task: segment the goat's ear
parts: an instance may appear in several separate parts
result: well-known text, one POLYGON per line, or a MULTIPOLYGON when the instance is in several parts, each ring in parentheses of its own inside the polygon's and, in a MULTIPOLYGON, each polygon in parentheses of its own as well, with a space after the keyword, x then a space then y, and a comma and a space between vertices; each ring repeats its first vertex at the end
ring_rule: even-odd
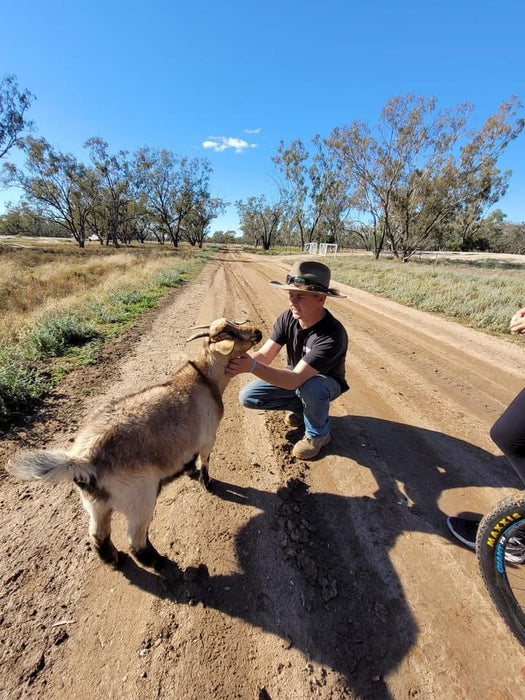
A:
POLYGON ((216 350, 218 353, 226 356, 232 354, 233 350, 234 350, 235 344, 234 340, 224 340, 213 344, 214 350, 216 350))

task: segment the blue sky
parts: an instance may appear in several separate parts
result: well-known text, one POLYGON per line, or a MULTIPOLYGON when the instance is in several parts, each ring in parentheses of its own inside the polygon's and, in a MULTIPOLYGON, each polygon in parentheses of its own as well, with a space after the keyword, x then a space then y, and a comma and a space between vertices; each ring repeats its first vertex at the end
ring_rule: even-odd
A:
MULTIPOLYGON (((211 0, 90 1, 24 0, 4 4, 1 14, 0 75, 15 73, 20 87, 29 89, 36 97, 30 112, 40 135, 60 150, 88 160, 83 144, 90 136, 102 136, 111 150, 135 150, 143 146, 167 148, 181 155, 207 157, 213 166, 212 194, 233 202, 226 215, 212 223, 212 230, 239 227, 234 201, 264 193, 271 199, 276 196, 275 171, 271 158, 281 140, 301 139, 307 144, 314 135, 328 136, 332 128, 359 119, 375 125, 387 99, 409 93, 438 98, 438 108, 452 108, 464 101, 472 102, 477 127, 514 93, 525 102, 525 60, 522 46, 525 29, 525 3, 521 0, 442 0, 430 4, 417 1, 355 0, 267 0, 261 3, 211 0)), ((525 137, 524 133, 508 147, 499 167, 514 171, 507 196, 498 204, 510 221, 525 221, 525 137)), ((0 192, 0 214, 7 200, 18 200, 16 190, 0 192)))

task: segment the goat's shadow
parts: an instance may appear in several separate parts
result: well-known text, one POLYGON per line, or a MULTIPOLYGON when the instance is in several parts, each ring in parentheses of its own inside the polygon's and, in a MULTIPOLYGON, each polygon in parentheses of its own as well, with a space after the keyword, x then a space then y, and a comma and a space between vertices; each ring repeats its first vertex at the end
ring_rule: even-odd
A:
POLYGON ((205 565, 182 573, 174 562, 168 562, 161 576, 142 568, 126 556, 121 569, 130 582, 174 603, 197 601, 281 637, 311 659, 340 673, 349 689, 363 697, 390 698, 384 678, 397 667, 417 638, 418 631, 389 552, 399 534, 410 529, 434 536, 448 537, 443 515, 437 504, 442 490, 469 485, 520 487, 520 481, 506 462, 473 445, 437 432, 369 417, 334 418, 330 453, 346 456, 373 472, 378 487, 373 496, 346 497, 327 493, 311 493, 304 482, 294 479, 274 493, 214 480, 214 494, 225 501, 254 507, 261 511, 235 536, 235 549, 242 573, 209 576, 205 565), (305 586, 290 587, 290 572, 303 578, 305 586), (270 572, 272 576, 271 595, 260 586, 270 572), (399 490, 397 482, 402 482, 409 504, 399 490))

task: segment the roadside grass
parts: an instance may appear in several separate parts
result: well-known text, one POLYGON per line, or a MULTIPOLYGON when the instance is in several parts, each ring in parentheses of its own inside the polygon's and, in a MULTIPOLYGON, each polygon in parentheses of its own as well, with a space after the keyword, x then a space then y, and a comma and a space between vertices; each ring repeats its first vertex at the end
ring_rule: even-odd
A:
POLYGON ((334 282, 340 282, 427 312, 435 313, 463 324, 493 334, 508 334, 509 319, 516 309, 525 305, 525 267, 520 265, 509 268, 501 267, 496 260, 493 266, 478 266, 477 260, 462 264, 448 261, 411 262, 406 264, 386 259, 374 260, 363 256, 355 255, 336 258, 315 258, 330 265, 334 282))
POLYGON ((39 248, 33 240, 29 249, 23 247, 12 249, 0 246, 0 425, 9 425, 32 409, 66 373, 79 366, 95 362, 104 341, 130 327, 142 314, 155 307, 166 292, 179 286, 192 278, 209 257, 206 252, 187 249, 176 252, 172 249, 138 248, 115 251, 96 247, 80 251, 63 244, 39 248))

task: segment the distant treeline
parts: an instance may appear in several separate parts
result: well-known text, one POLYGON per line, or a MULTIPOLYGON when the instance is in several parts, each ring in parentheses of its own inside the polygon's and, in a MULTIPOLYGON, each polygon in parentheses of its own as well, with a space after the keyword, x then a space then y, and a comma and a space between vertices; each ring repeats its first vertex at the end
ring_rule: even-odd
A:
POLYGON ((13 75, 0 81, 0 160, 12 147, 24 150, 25 166, 3 163, 3 184, 22 188, 24 198, 0 217, 0 234, 69 236, 83 247, 88 239, 117 246, 150 239, 177 246, 182 239, 199 248, 207 238, 219 243, 236 240, 268 250, 274 245, 301 246, 311 242, 323 242, 372 251, 377 258, 385 251, 405 261, 423 249, 525 253, 525 223, 510 223, 496 205, 506 192, 512 172, 498 169, 498 160, 508 145, 521 134, 525 123, 521 102, 513 96, 477 130, 468 124, 473 107, 465 102, 452 110, 438 111, 436 100, 413 95, 395 97, 386 103, 376 126, 358 121, 334 128, 327 137, 314 136, 311 150, 300 140, 280 144, 273 158, 278 195, 271 200, 263 193, 235 202, 240 219, 241 239, 231 231, 211 233, 211 222, 224 211, 228 203, 210 194, 211 165, 207 159, 182 157, 168 150, 145 147, 133 153, 123 150, 113 154, 102 137, 86 140, 87 164, 59 151, 43 138, 31 137, 32 123, 25 117, 33 96, 27 91, 20 91, 13 75))

